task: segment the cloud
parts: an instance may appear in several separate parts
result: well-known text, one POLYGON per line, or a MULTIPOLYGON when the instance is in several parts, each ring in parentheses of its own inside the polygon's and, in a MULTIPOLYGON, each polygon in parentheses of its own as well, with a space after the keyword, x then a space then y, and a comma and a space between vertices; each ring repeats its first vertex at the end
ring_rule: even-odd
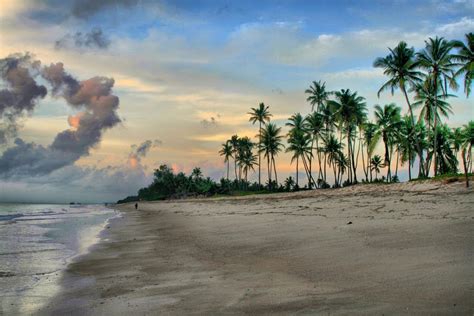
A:
POLYGON ((80 18, 87 18, 101 11, 108 9, 112 9, 120 7, 130 7, 138 4, 139 0, 103 0, 99 1, 93 0, 75 0, 71 12, 73 16, 80 18))
POLYGON ((110 46, 110 41, 108 37, 104 34, 101 28, 95 28, 90 31, 85 33, 79 32, 72 34, 69 33, 65 35, 60 39, 55 42, 55 49, 59 50, 64 49, 78 49, 79 51, 83 51, 87 49, 106 49, 110 46))
POLYGON ((38 72, 40 67, 40 62, 33 59, 31 55, 27 54, 25 55, 15 54, 0 60, 0 80, 4 82, 5 88, 0 90, 0 145, 6 143, 8 138, 16 136, 18 129, 18 119, 27 114, 32 112, 38 101, 46 96, 47 90, 45 86, 37 84, 34 77, 38 72))
POLYGON ((68 122, 71 128, 58 133, 49 147, 25 142, 18 137, 15 141, 14 146, 7 149, 0 157, 0 176, 6 178, 17 176, 35 176, 50 173, 55 170, 72 164, 80 158, 88 155, 90 150, 100 142, 103 132, 122 122, 117 113, 119 98, 112 94, 114 79, 103 77, 95 77, 80 82, 65 71, 62 63, 53 64, 44 67, 39 71, 39 61, 32 61, 28 55, 18 56, 7 59, 4 81, 10 83, 11 89, 5 89, 1 91, 2 109, 1 115, 7 110, 11 113, 21 113, 32 110, 35 104, 35 100, 47 94, 46 87, 37 85, 28 68, 17 66, 22 62, 27 63, 43 77, 52 87, 53 96, 64 99, 71 107, 79 112, 75 115, 68 117, 68 122))
POLYGON ((109 166, 104 168, 82 167, 71 165, 56 170, 49 174, 42 175, 24 180, 16 178, 8 179, 0 179, 0 186, 3 188, 0 191, 0 201, 31 202, 39 203, 37 202, 47 203, 53 201, 63 203, 68 203, 74 201, 86 203, 109 202, 114 202, 128 195, 136 194, 139 189, 149 184, 152 180, 152 175, 145 173, 142 168, 130 169, 124 168, 123 166, 115 167, 109 166))
POLYGON ((128 160, 128 164, 131 168, 135 169, 141 167, 141 159, 145 157, 152 148, 157 147, 163 144, 163 143, 160 139, 156 139, 154 140, 146 140, 140 144, 139 145, 135 145, 135 144, 131 146, 131 151, 129 154, 128 160))
POLYGON ((204 119, 200 121, 201 126, 207 129, 208 128, 214 127, 218 125, 218 122, 216 118, 215 117, 211 117, 208 119, 204 119))

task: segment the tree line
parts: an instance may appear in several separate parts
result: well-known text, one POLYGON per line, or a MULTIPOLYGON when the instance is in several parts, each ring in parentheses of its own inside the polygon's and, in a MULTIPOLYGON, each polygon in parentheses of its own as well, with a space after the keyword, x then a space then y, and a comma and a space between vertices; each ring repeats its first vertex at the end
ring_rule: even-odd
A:
POLYGON ((459 171, 458 157, 461 157, 467 187, 472 169, 472 148, 474 141, 474 121, 470 121, 461 127, 449 128, 446 121, 453 112, 449 100, 455 96, 450 92, 458 89, 458 81, 462 81, 465 96, 470 97, 474 67, 474 33, 467 33, 464 41, 449 41, 441 37, 428 38, 423 49, 417 52, 402 41, 385 56, 376 58, 372 66, 382 69, 388 80, 378 90, 377 96, 388 90, 393 96, 398 89, 402 95, 408 108, 408 113, 402 114, 402 108, 396 104, 374 105, 374 121, 369 119, 365 98, 349 88, 336 91, 327 90, 325 81, 314 81, 305 92, 311 110, 309 114, 294 113, 287 121, 288 132, 284 135, 282 127, 271 121, 270 107, 262 103, 249 111, 249 121, 258 127, 257 141, 235 135, 222 144, 219 153, 226 165, 225 177, 218 182, 203 177, 201 170, 196 167, 189 177, 181 172, 176 174, 167 165, 162 165, 155 171, 153 184, 138 191, 138 196, 129 197, 123 201, 142 199, 149 200, 198 195, 232 194, 250 192, 272 192, 319 188, 341 187, 361 182, 398 182, 399 166, 407 165, 409 180, 454 173, 459 171), (281 183, 278 178, 277 158, 282 151, 291 153, 291 163, 295 165, 295 178, 289 176, 281 183), (258 172, 258 182, 250 183, 248 177, 250 172, 258 172), (301 187, 299 176, 302 167, 306 180, 301 187), (375 152, 380 143, 383 147, 382 155, 375 152), (262 170, 267 176, 267 181, 262 183, 262 170), (328 180, 331 170, 333 179, 332 186, 328 180), (363 176, 359 180, 358 173, 361 169, 363 176), (419 168, 413 171, 416 161, 419 168))
POLYGON ((327 91, 325 82, 314 81, 305 92, 312 111, 306 117, 297 112, 288 119, 289 132, 284 136, 282 129, 272 122, 269 107, 263 103, 249 112, 251 122, 260 124, 256 143, 252 143, 248 137, 239 138, 236 134, 223 144, 219 153, 227 164, 227 179, 229 179, 230 160, 234 160, 235 180, 247 179, 247 173, 258 165, 258 184, 261 185, 261 155, 266 162, 267 180, 266 187, 272 187, 278 180, 276 158, 283 150, 292 154, 291 162, 295 164, 295 188, 299 187, 299 171, 302 164, 308 188, 328 188, 328 170, 333 172, 333 188, 360 182, 357 171, 362 169, 365 182, 378 181, 382 169, 387 169, 382 179, 387 182, 398 181, 399 166, 407 164, 409 180, 416 178, 429 178, 432 171, 434 176, 458 172, 458 155, 462 158, 465 175, 472 172, 472 145, 474 141, 474 120, 461 127, 449 128, 443 120, 453 113, 448 99, 455 97, 449 90, 458 90, 457 80, 463 81, 465 96, 470 97, 474 65, 474 33, 467 33, 465 41, 449 41, 441 37, 429 38, 421 51, 417 52, 403 41, 393 48, 389 48, 388 56, 376 58, 372 66, 382 69, 388 80, 379 88, 378 96, 388 90, 393 95, 399 89, 408 105, 408 113, 402 115, 402 108, 393 103, 375 106, 374 121, 369 120, 365 98, 347 88, 336 91, 327 91), (383 156, 374 153, 379 142, 383 145, 383 156), (413 169, 416 160, 418 164, 418 170, 415 177, 413 169), (286 136, 287 144, 282 143, 286 136), (418 117, 413 113, 419 111, 418 117))

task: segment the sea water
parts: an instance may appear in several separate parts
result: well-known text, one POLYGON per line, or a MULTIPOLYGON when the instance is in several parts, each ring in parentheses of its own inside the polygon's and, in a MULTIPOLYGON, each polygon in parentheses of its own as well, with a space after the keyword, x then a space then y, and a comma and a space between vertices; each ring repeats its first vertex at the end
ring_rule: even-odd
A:
POLYGON ((101 231, 109 218, 119 215, 113 210, 101 205, 56 205, 34 204, 0 204, 0 315, 7 315, 30 314, 35 312, 50 300, 60 288, 59 281, 62 274, 67 265, 75 256, 86 253, 90 246, 97 242, 101 231))

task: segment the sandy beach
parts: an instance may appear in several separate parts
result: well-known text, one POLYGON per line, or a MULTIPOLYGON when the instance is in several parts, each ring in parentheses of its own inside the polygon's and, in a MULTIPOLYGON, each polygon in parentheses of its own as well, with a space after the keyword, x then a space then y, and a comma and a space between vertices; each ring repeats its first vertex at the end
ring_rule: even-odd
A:
POLYGON ((464 183, 417 182, 391 185, 361 185, 335 190, 322 190, 233 198, 205 199, 140 203, 139 211, 135 211, 132 204, 118 206, 124 217, 112 221, 102 236, 102 241, 89 253, 70 265, 62 281, 62 292, 39 314, 106 315, 223 315, 232 314, 297 315, 316 314, 330 315, 349 314, 381 315, 386 314, 445 314, 472 315, 474 310, 474 190, 464 188, 464 183))

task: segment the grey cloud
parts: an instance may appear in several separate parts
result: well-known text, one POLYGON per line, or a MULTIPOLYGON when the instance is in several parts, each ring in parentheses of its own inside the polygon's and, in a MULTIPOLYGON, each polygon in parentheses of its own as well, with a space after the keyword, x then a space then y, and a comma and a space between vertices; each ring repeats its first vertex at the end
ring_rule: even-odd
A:
POLYGON ((108 37, 104 33, 101 28, 95 28, 88 32, 83 33, 81 32, 77 32, 73 34, 67 34, 60 39, 55 42, 55 48, 59 50, 62 49, 106 49, 110 46, 110 41, 108 37))
MULTIPOLYGON (((218 122, 216 118, 212 117, 208 118, 210 119, 203 119, 200 123, 204 128, 208 128, 217 126, 218 122)), ((219 118, 219 115, 218 116, 219 118)))
POLYGON ((71 12, 73 16, 80 18, 87 18, 91 16, 100 11, 107 9, 107 8, 130 7, 138 4, 139 0, 103 0, 99 1, 95 0, 76 0, 73 5, 71 12))
MULTIPOLYGON (((81 157, 89 154, 90 149, 99 143, 104 131, 115 126, 121 122, 117 112, 119 104, 119 98, 112 94, 114 79, 103 77, 95 77, 83 81, 79 81, 66 72, 62 63, 57 63, 42 68, 41 74, 46 81, 51 84, 53 96, 64 99, 68 104, 79 111, 78 115, 70 116, 68 121, 72 128, 58 133, 50 146, 37 145, 33 143, 27 143, 20 139, 16 140, 14 146, 6 150, 0 157, 0 176, 6 178, 17 176, 36 176, 50 173, 55 170, 74 163, 81 157)), ((23 74, 22 78, 30 78, 26 81, 31 88, 24 88, 13 91, 17 94, 14 100, 34 100, 32 96, 44 96, 47 88, 39 89, 40 95, 29 92, 37 86, 34 79, 23 74)), ((35 104, 30 101, 25 106, 23 102, 13 103, 15 109, 32 109, 35 104)), ((6 104, 5 108, 12 108, 11 102, 6 104)), ((1 133, 0 137, 6 138, 8 133, 1 133)))
POLYGON ((135 159, 138 165, 141 161, 141 158, 145 157, 152 148, 162 145, 162 141, 158 139, 154 139, 156 140, 146 140, 140 144, 139 145, 135 145, 135 144, 131 146, 131 151, 129 154, 129 159, 135 159))
POLYGON ((31 55, 14 54, 0 60, 0 79, 4 84, 5 88, 0 90, 0 145, 6 143, 8 138, 16 136, 18 128, 18 119, 28 113, 31 113, 39 100, 45 97, 47 93, 47 89, 42 85, 37 84, 33 76, 37 74, 41 62, 33 59, 31 55))

